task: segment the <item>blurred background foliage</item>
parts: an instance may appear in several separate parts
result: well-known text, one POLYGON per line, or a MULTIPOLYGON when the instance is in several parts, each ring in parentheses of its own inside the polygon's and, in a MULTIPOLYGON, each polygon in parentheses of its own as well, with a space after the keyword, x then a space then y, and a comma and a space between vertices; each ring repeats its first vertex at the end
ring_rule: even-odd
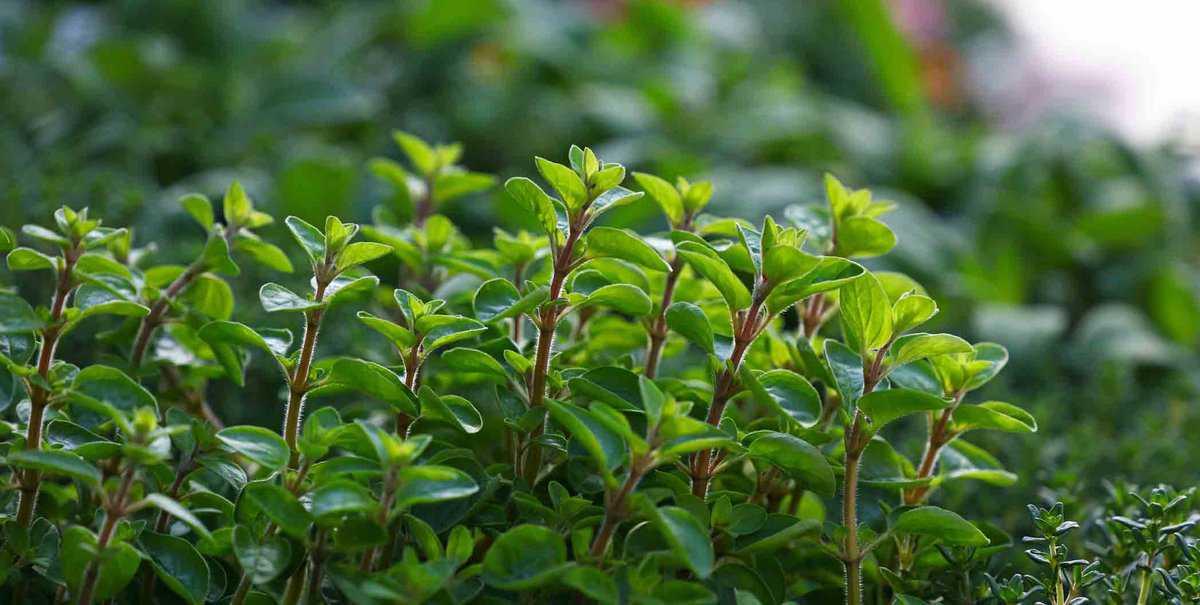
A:
MULTIPOLYGON (((758 220, 765 212, 786 217, 788 206, 819 201, 824 170, 901 204, 889 220, 901 242, 886 266, 917 278, 942 303, 941 328, 1007 345, 1014 361, 990 394, 1028 407, 1042 423, 1038 435, 986 444, 1022 479, 1012 488, 954 488, 940 497, 974 517, 991 516, 1014 530, 1027 522, 1023 503, 1056 496, 1074 502, 1101 492, 1103 477, 1194 485, 1200 453, 1196 346, 1200 335, 1197 262, 1195 161, 1170 144, 1136 149, 1101 126, 1065 112, 1016 128, 1005 127, 1004 108, 987 97, 987 61, 1014 44, 1002 21, 982 3, 905 2, 903 15, 881 0, 578 0, 413 0, 402 2, 274 2, 243 0, 115 0, 104 3, 10 0, 0 4, 0 224, 45 223, 57 204, 88 205, 108 223, 171 241, 154 253, 164 261, 190 259, 203 240, 175 200, 193 189, 215 197, 238 177, 263 210, 319 221, 327 212, 364 223, 395 191, 368 169, 370 158, 401 156, 389 133, 398 127, 435 141, 462 141, 465 167, 502 176, 533 175, 533 154, 560 159, 570 143, 585 144, 635 170, 714 180, 713 212, 758 220)), ((446 213, 479 245, 489 244, 493 224, 516 228, 523 220, 497 189, 455 201, 446 213)), ((219 411, 234 421, 276 422, 275 379, 263 365, 257 403, 213 396, 219 411)), ((238 318, 261 322, 254 290, 271 276, 250 272, 240 280, 238 318)), ((626 209, 615 221, 647 231, 664 227, 649 204, 626 209)), ((357 330, 346 320, 327 341, 331 349, 352 347, 357 330)), ((87 335, 78 335, 69 356, 87 357, 87 335)), ((278 224, 264 232, 286 246, 278 224)), ((19 281, 21 289, 36 293, 39 284, 19 281)))

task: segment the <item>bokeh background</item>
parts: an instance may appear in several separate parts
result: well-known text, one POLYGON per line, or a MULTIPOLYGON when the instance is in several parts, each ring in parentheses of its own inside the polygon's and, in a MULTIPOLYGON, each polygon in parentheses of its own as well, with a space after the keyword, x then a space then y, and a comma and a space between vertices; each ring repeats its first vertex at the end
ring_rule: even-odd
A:
MULTIPOLYGON (((372 156, 400 157, 389 133, 399 127, 435 141, 462 141, 466 167, 502 176, 533 175, 532 154, 563 158, 570 143, 587 144, 631 169, 714 180, 714 212, 753 219, 821 198, 820 177, 825 170, 901 204, 888 221, 900 237, 899 248, 874 266, 905 271, 926 285, 942 304, 941 328, 1007 345, 1014 361, 988 395, 1026 406, 1042 423, 1039 434, 987 444, 1022 479, 1011 488, 954 488, 942 497, 959 509, 1019 529, 1027 502, 1059 497, 1073 504, 1102 494, 1105 480, 1197 484, 1200 455, 1200 336, 1197 129, 1186 113, 1191 92, 1163 83, 1194 78, 1179 27, 1196 21, 1162 15, 1154 22, 1076 2, 957 2, 930 0, 455 0, 276 2, 241 0, 2 1, 0 5, 0 225, 46 222, 56 205, 89 206, 111 225, 128 225, 163 242, 155 254, 164 261, 190 259, 203 239, 175 201, 186 190, 217 196, 236 177, 266 211, 318 220, 328 213, 363 222, 393 191, 367 168, 372 156)), ((468 235, 486 242, 493 224, 521 225, 499 190, 458 200, 446 211, 468 235)), ((219 410, 234 421, 277 422, 274 377, 264 365, 254 398, 219 410)), ((250 272, 239 281, 239 317, 255 316, 255 284, 280 277, 250 272)), ((661 226, 649 205, 618 216, 621 222, 649 230, 661 226)), ((0 278, 35 293, 30 277, 5 273, 0 278)), ((78 335, 69 354, 87 357, 89 335, 78 335)), ((336 331, 329 347, 352 347, 352 333, 336 331)), ((277 224, 264 235, 287 245, 277 224)))

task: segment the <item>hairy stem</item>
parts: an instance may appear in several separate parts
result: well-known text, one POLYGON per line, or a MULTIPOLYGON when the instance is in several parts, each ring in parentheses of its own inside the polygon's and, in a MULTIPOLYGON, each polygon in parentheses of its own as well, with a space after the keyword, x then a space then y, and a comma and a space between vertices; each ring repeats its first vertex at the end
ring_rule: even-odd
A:
MULTIPOLYGON (((842 508, 842 521, 847 533, 843 547, 843 558, 846 570, 846 601, 848 605, 861 605, 861 562, 867 553, 861 551, 858 543, 857 492, 858 473, 862 452, 870 441, 870 436, 863 427, 864 418, 861 411, 856 409, 850 426, 845 434, 844 482, 842 508)), ((871 392, 884 376, 883 361, 892 344, 891 339, 877 351, 871 364, 864 369, 864 381, 863 396, 871 392)))
POLYGON ((680 257, 676 257, 671 264, 671 269, 665 281, 663 296, 658 313, 653 322, 649 331, 649 341, 645 358, 645 364, 644 375, 652 379, 656 377, 657 371, 661 356, 662 348, 667 336, 667 312, 673 300, 675 290, 685 265, 680 257))
MULTIPOLYGON (((953 435, 948 434, 948 426, 954 411, 962 400, 963 392, 955 395, 953 404, 941 412, 936 421, 931 424, 928 438, 916 476, 917 479, 925 479, 932 476, 942 449, 953 439, 953 435)), ((921 503, 930 492, 930 488, 927 484, 907 489, 903 492, 903 502, 907 505, 915 505, 921 503)))
POLYGON ((183 271, 162 293, 150 308, 150 312, 142 318, 131 349, 130 360, 130 367, 135 371, 141 367, 148 345, 155 330, 163 323, 166 313, 169 309, 171 302, 204 271, 201 264, 195 263, 183 271))
MULTIPOLYGON (((376 517, 376 522, 382 527, 387 527, 387 521, 394 498, 398 477, 396 469, 389 469, 384 479, 381 502, 376 517)), ((370 572, 373 568, 378 552, 378 547, 372 547, 367 550, 360 561, 359 569, 364 572, 370 572)))
MULTIPOLYGON (((62 330, 61 322, 73 284, 73 270, 82 250, 77 246, 63 252, 64 265, 58 276, 50 314, 50 324, 43 329, 37 364, 38 375, 44 381, 48 381, 50 371, 62 330)), ((49 390, 37 384, 30 383, 30 413, 25 442, 25 449, 30 450, 40 449, 42 438, 45 409, 52 394, 49 390)), ((28 470, 20 474, 20 492, 17 516, 18 526, 29 527, 33 521, 40 488, 40 472, 28 470)))
POLYGON ((105 550, 108 546, 117 524, 125 514, 126 502, 136 469, 130 465, 123 471, 119 488, 114 498, 106 508, 105 519, 97 541, 97 558, 90 561, 85 569, 77 600, 77 605, 90 605, 93 601, 96 584, 99 576, 99 566, 98 559, 102 557, 105 550))
POLYGON ((862 595, 861 568, 862 556, 859 551, 858 541, 856 504, 857 498, 857 482, 860 458, 860 454, 852 454, 848 453, 845 462, 845 476, 842 509, 843 524, 846 529, 846 534, 844 550, 846 577, 846 601, 848 605, 860 605, 862 601, 862 595))
MULTIPOLYGON (((298 361, 295 369, 290 378, 289 391, 289 398, 286 409, 283 431, 285 440, 291 452, 290 467, 295 468, 299 460, 297 441, 304 401, 309 389, 308 381, 317 343, 323 311, 323 307, 305 311, 305 327, 298 361)), ((318 280, 314 300, 322 303, 327 285, 323 280, 318 280)))
MULTIPOLYGON (((761 312, 768 290, 765 285, 756 289, 753 302, 747 312, 734 322, 735 328, 734 345, 729 359, 718 377, 714 386, 713 400, 709 407, 706 422, 711 425, 718 426, 729 401, 737 392, 739 387, 737 375, 744 356, 762 328, 761 312)), ((713 451, 705 449, 693 455, 691 471, 693 495, 703 500, 706 496, 715 465, 712 462, 713 451)))
MULTIPOLYGON (((549 291, 549 303, 545 304, 539 314, 538 327, 539 331, 529 397, 530 408, 542 407, 545 396, 546 385, 555 331, 561 315, 561 309, 554 301, 560 297, 567 276, 571 270, 575 247, 582 233, 583 228, 582 219, 574 219, 571 223, 564 245, 556 251, 549 291)), ((514 470, 531 483, 535 481, 541 466, 541 449, 534 441, 540 436, 544 426, 544 422, 530 434, 525 462, 522 468, 514 470)))
POLYGON ((600 529, 591 546, 590 551, 591 558, 596 561, 602 561, 605 553, 618 525, 622 522, 628 513, 628 499, 645 473, 642 463, 634 463, 631 467, 627 478, 617 493, 607 498, 605 517, 600 529))

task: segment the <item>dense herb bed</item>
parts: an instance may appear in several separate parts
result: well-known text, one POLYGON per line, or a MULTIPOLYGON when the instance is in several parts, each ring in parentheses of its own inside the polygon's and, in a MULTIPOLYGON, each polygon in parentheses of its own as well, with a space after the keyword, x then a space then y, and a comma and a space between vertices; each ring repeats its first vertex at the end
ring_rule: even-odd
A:
MULTIPOLYGON (((919 330, 939 309, 918 283, 900 273, 868 271, 859 261, 891 251, 897 239, 882 219, 893 205, 827 177, 827 201, 754 225, 704 214, 713 186, 635 173, 627 190, 625 168, 572 146, 565 165, 537 157, 536 169, 555 197, 527 177, 507 180, 505 199, 533 219, 534 233, 496 231, 492 249, 472 249, 438 209, 445 201, 494 186, 494 178, 458 167, 460 150, 396 134, 409 165, 378 159, 372 169, 396 186, 400 208, 383 209, 363 229, 330 216, 321 228, 294 217, 284 219, 304 263, 254 233, 274 222, 233 182, 218 211, 203 195, 185 195, 180 204, 209 235, 202 254, 187 266, 154 265, 152 250, 82 210, 59 209, 52 224, 3 233, 9 269, 39 272, 53 289, 53 300, 33 305, 11 290, 0 293, 1 387, 9 407, 4 464, 14 488, 5 494, 4 590, 14 602, 425 602, 570 601, 662 603, 868 601, 946 597, 1025 599, 1026 579, 988 586, 979 573, 1011 540, 992 524, 936 506, 940 486, 974 480, 981 490, 999 489, 1015 479, 994 456, 969 441, 972 431, 1034 432, 1037 422, 1018 406, 972 395, 1005 367, 1004 347, 919 330), (209 383, 243 384, 247 363, 277 364, 280 430, 223 424, 207 398, 209 383), (287 317, 291 330, 240 324, 229 284, 246 262, 305 276, 307 291, 267 282, 259 291, 262 310, 287 317), (649 237, 600 224, 603 213, 635 202, 657 204, 671 229, 649 237), (358 344, 355 356, 324 356, 321 335, 343 329, 326 314, 347 306, 378 336, 358 344), (95 364, 79 367, 56 343, 82 322, 103 322, 95 364), (403 266, 396 289, 366 269, 389 254, 403 266), (911 460, 887 441, 899 434, 926 444, 911 460)), ((1038 526, 1048 540, 1049 596, 1074 572, 1073 586, 1098 585, 1107 567, 1064 562, 1052 537, 1067 531, 1059 511, 1038 511, 1038 526)), ((1163 556, 1188 526, 1152 525, 1163 556)))

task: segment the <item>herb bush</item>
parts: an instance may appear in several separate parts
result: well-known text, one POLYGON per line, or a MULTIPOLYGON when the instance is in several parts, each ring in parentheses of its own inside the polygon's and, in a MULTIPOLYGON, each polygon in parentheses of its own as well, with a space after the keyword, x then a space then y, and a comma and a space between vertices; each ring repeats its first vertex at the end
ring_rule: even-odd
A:
POLYGON ((438 210, 442 202, 495 185, 494 178, 459 167, 461 148, 396 134, 409 163, 375 160, 372 170, 396 187, 395 206, 377 209, 370 227, 328 217, 320 227, 290 216, 282 220, 299 253, 291 255, 258 234, 274 222, 233 182, 218 209, 200 194, 182 197, 181 206, 209 235, 200 255, 187 266, 156 265, 152 248, 82 210, 59 208, 51 226, 29 225, 3 235, 10 270, 39 272, 53 298, 31 303, 10 289, 0 292, 4 463, 12 488, 4 493, 3 589, 11 602, 448 603, 488 602, 775 603, 937 598, 948 567, 980 565, 1009 546, 1008 537, 985 520, 936 506, 940 486, 965 479, 1003 486, 1014 479, 992 454, 962 438, 971 431, 1033 432, 1037 423, 1021 407, 972 395, 1003 369, 1008 353, 1000 346, 919 330, 939 309, 918 283, 900 273, 868 270, 858 261, 891 251, 897 238, 881 219, 893 205, 826 177, 826 203, 799 208, 784 225, 768 216, 757 225, 704 213, 714 185, 634 173, 628 189, 625 168, 573 145, 565 163, 535 158, 542 185, 521 176, 504 182, 504 200, 532 219, 533 233, 496 231, 493 248, 474 248, 438 210), (301 290, 269 281, 258 290, 262 311, 284 317, 290 328, 254 328, 239 322, 230 284, 248 262, 294 277, 301 290), (653 203, 665 215, 671 230, 650 237, 603 225, 602 215, 621 206, 653 203), (278 366, 277 401, 246 401, 224 383, 243 386, 248 363, 278 366), (282 421, 281 429, 225 424, 212 409, 270 405, 282 421), (346 357, 322 354, 322 335, 349 329, 332 320, 360 323, 374 333, 346 357), (59 343, 84 321, 100 324, 85 367, 72 364, 78 352, 59 343), (391 254, 400 262, 395 289, 367 270, 391 254), (910 459, 888 437, 920 440, 924 450, 910 459), (233 399, 220 407, 208 401, 218 391, 233 399))

